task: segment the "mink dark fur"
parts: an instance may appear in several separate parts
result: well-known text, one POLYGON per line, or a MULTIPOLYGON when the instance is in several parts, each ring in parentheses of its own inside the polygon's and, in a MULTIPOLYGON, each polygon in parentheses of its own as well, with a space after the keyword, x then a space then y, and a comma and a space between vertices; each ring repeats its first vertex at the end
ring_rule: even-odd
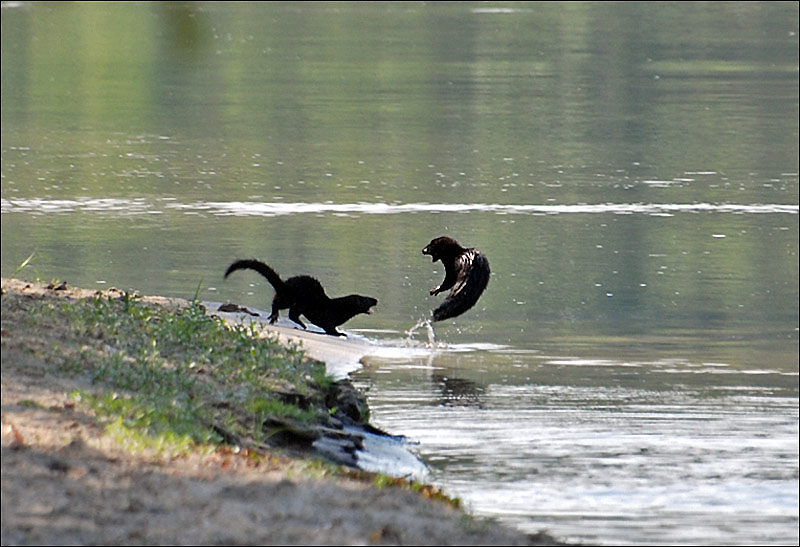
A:
POLYGON ((301 275, 288 278, 284 281, 270 266, 258 260, 250 259, 236 261, 229 266, 225 274, 225 278, 236 270, 249 269, 256 271, 268 280, 275 290, 269 322, 273 324, 278 320, 280 310, 289 308, 289 318, 305 330, 306 326, 300 318, 303 314, 311 323, 320 327, 329 335, 346 336, 335 328, 358 314, 371 314, 370 308, 379 302, 374 298, 355 294, 337 298, 329 298, 318 280, 308 275, 301 275))
POLYGON ((441 285, 431 290, 430 295, 436 295, 449 289, 453 289, 445 300, 433 313, 433 321, 440 321, 461 315, 472 307, 477 301, 487 286, 491 272, 487 258, 480 252, 473 248, 464 248, 454 239, 447 237, 439 237, 432 240, 421 252, 425 255, 430 255, 433 262, 441 260, 445 268, 445 277, 441 285))

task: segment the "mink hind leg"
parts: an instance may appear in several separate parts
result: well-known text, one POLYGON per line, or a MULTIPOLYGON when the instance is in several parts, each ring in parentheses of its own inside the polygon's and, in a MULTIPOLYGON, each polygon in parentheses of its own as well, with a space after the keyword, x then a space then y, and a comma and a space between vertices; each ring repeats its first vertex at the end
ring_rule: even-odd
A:
POLYGON ((290 307, 289 312, 289 318, 294 322, 299 325, 304 329, 308 328, 306 326, 300 318, 301 311, 296 307, 290 307))

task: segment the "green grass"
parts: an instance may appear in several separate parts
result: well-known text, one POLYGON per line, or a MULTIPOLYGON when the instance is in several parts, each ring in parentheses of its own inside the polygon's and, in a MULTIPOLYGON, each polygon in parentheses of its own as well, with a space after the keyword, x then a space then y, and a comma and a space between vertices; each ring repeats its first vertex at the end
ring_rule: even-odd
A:
POLYGON ((89 376, 93 389, 74 391, 73 398, 90 406, 108 425, 109 432, 132 447, 146 447, 179 452, 192 445, 218 444, 235 439, 244 444, 259 444, 272 434, 261 426, 269 418, 287 419, 305 425, 325 422, 331 410, 325 407, 325 396, 333 380, 326 375, 324 364, 310 360, 297 348, 285 348, 275 338, 262 338, 256 325, 226 325, 223 320, 209 316, 195 303, 175 313, 127 294, 120 298, 97 297, 84 300, 66 300, 58 306, 37 300, 31 303, 26 318, 41 327, 67 329, 73 340, 65 339, 50 347, 50 360, 55 361, 63 374, 89 376))

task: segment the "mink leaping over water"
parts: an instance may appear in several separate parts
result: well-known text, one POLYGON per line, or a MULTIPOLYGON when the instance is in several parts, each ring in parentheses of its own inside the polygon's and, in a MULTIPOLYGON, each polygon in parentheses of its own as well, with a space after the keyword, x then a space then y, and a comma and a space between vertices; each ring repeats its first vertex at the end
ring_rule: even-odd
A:
POLYGON ((460 315, 470 309, 477 301, 488 284, 490 273, 489 263, 485 255, 473 248, 465 248, 452 238, 446 237, 439 237, 434 239, 422 250, 423 255, 431 255, 433 262, 441 260, 445 268, 445 277, 441 285, 431 290, 429 295, 434 295, 452 288, 450 293, 445 300, 433 313, 433 321, 440 321, 460 315))
POLYGON ((301 313, 312 323, 320 327, 329 335, 347 336, 335 329, 359 313, 370 314, 370 308, 379 302, 374 298, 355 294, 332 299, 328 297, 319 281, 313 277, 306 275, 294 276, 284 280, 268 265, 258 260, 249 259, 236 261, 230 265, 225 274, 225 278, 236 270, 249 269, 254 270, 266 278, 275 290, 269 322, 274 325, 279 316, 279 310, 288 308, 290 319, 305 329, 305 325, 300 318, 301 313))

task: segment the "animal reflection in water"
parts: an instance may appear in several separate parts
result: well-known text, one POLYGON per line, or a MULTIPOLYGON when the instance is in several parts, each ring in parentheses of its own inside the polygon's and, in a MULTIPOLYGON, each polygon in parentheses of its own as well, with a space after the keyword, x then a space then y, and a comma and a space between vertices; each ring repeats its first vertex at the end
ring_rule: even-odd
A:
POLYGON ((485 393, 485 388, 473 381, 459 378, 455 378, 439 374, 433 374, 431 378, 431 382, 436 388, 440 390, 441 396, 437 402, 439 406, 462 406, 482 408, 482 398, 485 393))

